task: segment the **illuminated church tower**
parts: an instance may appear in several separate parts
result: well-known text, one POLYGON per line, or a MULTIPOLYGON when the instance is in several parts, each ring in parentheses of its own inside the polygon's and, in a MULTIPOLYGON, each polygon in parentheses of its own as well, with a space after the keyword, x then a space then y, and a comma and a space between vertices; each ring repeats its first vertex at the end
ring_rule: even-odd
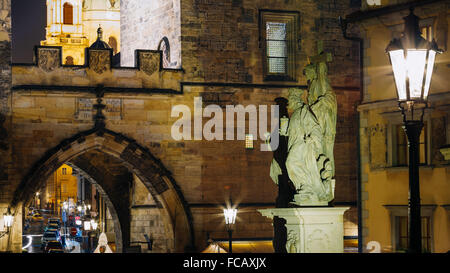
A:
POLYGON ((120 50, 120 0, 47 0, 47 16, 46 41, 41 41, 41 45, 50 46, 62 46, 62 59, 64 64, 83 65, 85 62, 85 48, 97 40, 97 30, 101 25, 104 39, 113 50, 113 54, 117 54, 120 50))

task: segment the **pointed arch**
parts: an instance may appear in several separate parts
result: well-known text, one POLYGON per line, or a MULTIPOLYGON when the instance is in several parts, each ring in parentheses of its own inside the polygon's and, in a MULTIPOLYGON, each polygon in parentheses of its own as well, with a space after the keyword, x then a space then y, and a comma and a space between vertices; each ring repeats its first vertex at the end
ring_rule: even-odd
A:
POLYGON ((16 209, 22 203, 27 203, 32 199, 35 192, 44 185, 46 178, 58 168, 62 163, 68 162, 93 149, 97 149, 120 160, 124 165, 142 181, 153 197, 162 214, 163 221, 167 228, 174 234, 190 234, 181 238, 175 238, 175 244, 174 251, 179 252, 183 252, 186 247, 192 247, 194 244, 194 236, 192 218, 189 208, 180 190, 171 174, 157 158, 146 148, 140 145, 134 140, 123 135, 107 129, 98 130, 93 129, 76 134, 70 138, 64 140, 57 146, 47 151, 45 155, 38 161, 33 166, 23 179, 14 193, 10 208, 16 209))
POLYGON ((158 45, 158 50, 161 51, 162 51, 162 60, 163 68, 166 68, 170 67, 170 46, 169 41, 167 37, 163 37, 160 41, 158 45))

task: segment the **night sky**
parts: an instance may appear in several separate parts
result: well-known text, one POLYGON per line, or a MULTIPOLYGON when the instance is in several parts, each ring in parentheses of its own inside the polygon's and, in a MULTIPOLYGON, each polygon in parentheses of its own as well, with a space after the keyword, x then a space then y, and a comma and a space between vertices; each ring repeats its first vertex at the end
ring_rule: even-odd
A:
POLYGON ((45 40, 46 14, 46 0, 12 0, 11 6, 12 10, 12 63, 31 63, 33 59, 33 48, 35 45, 39 45, 41 40, 45 40))

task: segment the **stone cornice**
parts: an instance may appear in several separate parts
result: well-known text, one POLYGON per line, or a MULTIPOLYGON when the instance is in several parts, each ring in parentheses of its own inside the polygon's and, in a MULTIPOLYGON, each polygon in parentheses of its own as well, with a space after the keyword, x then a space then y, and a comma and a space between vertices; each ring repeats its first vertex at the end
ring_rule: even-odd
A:
MULTIPOLYGON (((357 106, 357 111, 359 112, 367 110, 379 109, 384 108, 388 109, 389 108, 398 108, 398 103, 397 99, 391 99, 375 101, 363 102, 363 103, 357 106)), ((445 102, 450 101, 450 91, 434 94, 430 94, 428 98, 428 102, 432 104, 430 105, 434 108, 441 110, 442 107, 446 107, 444 105, 440 106, 436 105, 437 106, 433 105, 436 104, 440 102, 445 102)))

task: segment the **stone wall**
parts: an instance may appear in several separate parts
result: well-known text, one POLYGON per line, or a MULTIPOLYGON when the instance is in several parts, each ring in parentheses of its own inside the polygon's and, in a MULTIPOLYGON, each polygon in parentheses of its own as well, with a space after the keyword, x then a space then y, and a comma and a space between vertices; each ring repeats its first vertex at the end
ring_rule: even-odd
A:
MULTIPOLYGON (((9 133, 15 137, 10 144, 15 150, 13 163, 8 169, 13 175, 9 182, 16 188, 25 172, 49 150, 65 139, 94 127, 92 107, 98 86, 105 86, 103 99, 105 103, 106 129, 126 135, 149 150, 170 172, 191 213, 197 250, 202 251, 206 245, 207 233, 213 238, 226 238, 222 207, 231 194, 233 202, 241 204, 234 238, 271 238, 273 230, 271 222, 255 210, 274 205, 277 188, 268 175, 273 153, 259 151, 260 140, 254 141, 255 149, 245 149, 245 140, 189 140, 175 141, 171 136, 171 126, 180 117, 171 117, 171 107, 181 104, 188 105, 194 120, 194 97, 203 98, 203 107, 210 104, 227 105, 273 105, 275 97, 287 96, 289 86, 306 84, 301 72, 308 56, 316 54, 316 40, 323 39, 325 50, 333 53, 333 61, 330 65, 329 74, 338 98, 338 121, 335 154, 340 154, 336 164, 336 201, 355 203, 356 199, 357 164, 352 159, 356 158, 357 144, 355 140, 356 121, 354 103, 359 100, 358 45, 343 39, 336 16, 348 14, 347 1, 298 1, 183 0, 171 2, 166 6, 152 6, 135 1, 121 1, 122 37, 122 65, 133 65, 135 48, 156 49, 157 44, 164 34, 157 33, 161 28, 175 37, 169 38, 173 58, 179 42, 178 55, 183 62, 183 70, 158 70, 159 58, 154 52, 139 52, 139 68, 113 68, 106 66, 104 58, 87 68, 81 67, 48 66, 49 63, 59 64, 58 60, 31 66, 14 66, 13 70, 15 91, 11 97, 14 113, 12 117, 14 126, 9 133), (262 53, 259 47, 258 11, 278 6, 285 10, 300 11, 300 31, 296 82, 264 82, 262 78, 262 53), (168 23, 160 19, 155 27, 144 19, 150 14, 170 19, 168 23)), ((137 203, 131 214, 132 240, 143 241, 143 234, 155 233, 155 237, 170 242, 163 234, 151 203, 137 203)), ((183 234, 174 227, 175 245, 183 234)), ((172 218, 185 212, 181 210, 170 210, 172 218)), ((165 251, 156 242, 155 249, 165 251)), ((203 118, 203 126, 210 118, 203 118)))
MULTIPOLYGON (((8 140, 10 136, 10 128, 11 124, 9 114, 11 110, 9 105, 11 89, 11 69, 10 65, 11 59, 11 4, 10 0, 2 0, 0 3, 0 215, 3 215, 7 210, 7 203, 10 199, 12 193, 14 189, 12 185, 8 181, 10 177, 8 170, 8 167, 11 163, 11 150, 8 144, 8 140)), ((9 249, 20 250, 20 245, 18 245, 21 235, 16 233, 12 238, 5 236, 0 239, 0 250, 6 250, 9 246, 9 249)), ((13 228, 21 225, 21 213, 18 213, 20 219, 14 223, 13 228)))
POLYGON ((338 86, 359 87, 359 65, 358 46, 352 42, 344 39, 339 25, 338 16, 344 16, 350 12, 349 1, 342 0, 336 1, 275 0, 271 1, 237 0, 208 0, 181 0, 181 27, 182 59, 187 79, 199 81, 210 81, 252 83, 263 83, 262 70, 263 50, 261 46, 259 19, 259 11, 264 10, 278 10, 299 12, 300 24, 298 36, 296 58, 297 73, 296 82, 305 83, 301 68, 307 63, 307 56, 317 55, 316 44, 317 40, 323 40, 325 51, 333 53, 333 61, 328 68, 332 84, 338 86))
POLYGON ((11 66, 10 68, 11 57, 11 0, 2 0, 0 3, 0 73, 0 113, 3 114, 7 113, 9 109, 8 102, 7 104, 11 85, 11 66))
POLYGON ((180 39, 181 35, 180 18, 180 5, 179 0, 154 0, 150 1, 130 0, 126 0, 120 2, 121 8, 121 29, 120 33, 121 45, 121 66, 134 66, 134 51, 137 49, 150 49, 154 50, 158 49, 158 45, 163 37, 167 37, 170 45, 171 67, 177 67, 181 66, 181 46, 180 39))
MULTIPOLYGON (((287 95, 287 89, 273 87, 279 84, 287 85, 306 84, 302 71, 308 57, 317 54, 317 41, 322 39, 325 52, 332 52, 333 60, 329 65, 329 77, 337 95, 338 109, 337 130, 335 148, 336 176, 336 195, 335 204, 345 203, 354 205, 345 215, 346 223, 345 235, 352 236, 357 235, 357 211, 356 207, 358 174, 357 155, 357 121, 356 106, 360 99, 359 44, 343 38, 338 18, 351 12, 350 1, 306 1, 302 0, 272 1, 236 0, 181 0, 181 30, 182 66, 185 71, 184 80, 192 82, 204 82, 207 88, 198 87, 204 99, 221 104, 272 104, 275 97, 287 95), (296 53, 296 82, 271 82, 263 80, 263 50, 260 37, 259 14, 261 10, 299 11, 300 23, 298 47, 296 53), (218 83, 229 83, 229 87, 218 88, 212 86, 218 83), (255 83, 267 86, 267 88, 254 88, 255 83)), ((222 196, 211 198, 220 186, 231 185, 233 197, 239 198, 245 193, 241 203, 275 202, 274 184, 263 170, 267 170, 272 154, 245 150, 237 143, 227 142, 222 145, 216 142, 198 145, 200 150, 209 149, 213 155, 212 160, 204 160, 202 171, 202 204, 226 198, 222 196), (231 167, 231 171, 220 170, 220 166, 231 167), (212 186, 213 180, 216 186, 212 186)), ((247 225, 242 228, 237 224, 236 237, 256 236, 265 237, 272 237, 270 223, 256 212, 254 208, 247 209, 246 216, 243 221, 247 225)), ((206 231, 213 237, 226 238, 223 227, 203 224, 201 220, 210 216, 212 209, 203 209, 199 207, 194 209, 197 240, 204 242, 206 231)), ((348 36, 357 36, 350 29, 348 36)))
POLYGON ((132 192, 131 217, 131 236, 130 240, 132 245, 140 245, 142 252, 152 252, 161 253, 173 251, 174 247, 173 232, 164 225, 164 222, 161 218, 160 211, 151 195, 136 175, 134 178, 132 192), (145 235, 147 235, 149 239, 153 240, 152 250, 149 250, 146 241, 145 235))

